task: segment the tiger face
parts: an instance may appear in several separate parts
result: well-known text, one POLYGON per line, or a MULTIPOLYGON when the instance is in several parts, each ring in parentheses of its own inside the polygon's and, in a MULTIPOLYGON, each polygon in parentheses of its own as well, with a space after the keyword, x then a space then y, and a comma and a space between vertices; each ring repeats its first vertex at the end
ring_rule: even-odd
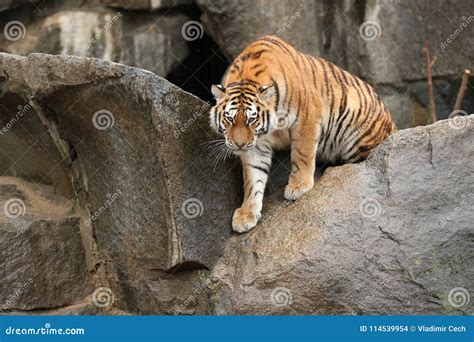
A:
POLYGON ((272 131, 271 118, 274 114, 274 110, 269 103, 274 93, 273 86, 269 86, 261 87, 253 83, 240 83, 230 84, 225 88, 220 85, 213 85, 211 89, 213 94, 216 99, 216 105, 210 109, 210 122, 213 129, 224 136, 226 146, 233 152, 238 154, 252 149, 258 144, 258 139, 272 131))

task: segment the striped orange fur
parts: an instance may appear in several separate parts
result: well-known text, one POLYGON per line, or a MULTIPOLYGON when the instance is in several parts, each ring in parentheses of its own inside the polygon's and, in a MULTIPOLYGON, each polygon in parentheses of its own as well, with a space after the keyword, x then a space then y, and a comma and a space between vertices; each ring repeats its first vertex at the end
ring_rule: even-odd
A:
POLYGON ((359 78, 323 59, 310 56, 298 51, 288 43, 275 36, 264 36, 244 49, 229 67, 221 85, 213 86, 212 91, 216 99, 216 105, 210 110, 210 125, 223 135, 226 147, 241 158, 244 180, 244 198, 242 206, 235 211, 232 224, 235 231, 245 232, 255 227, 261 215, 264 191, 270 169, 273 150, 291 147, 292 170, 284 193, 285 199, 296 200, 313 187, 316 160, 333 164, 363 161, 371 151, 397 129, 388 111, 372 88, 359 78))

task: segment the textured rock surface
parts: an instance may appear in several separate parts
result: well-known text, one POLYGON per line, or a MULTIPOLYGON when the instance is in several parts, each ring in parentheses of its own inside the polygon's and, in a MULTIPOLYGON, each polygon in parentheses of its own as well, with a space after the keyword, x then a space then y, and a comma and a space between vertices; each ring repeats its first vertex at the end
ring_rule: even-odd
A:
POLYGON ((214 295, 216 314, 474 314, 472 301, 457 309, 450 304, 448 296, 451 289, 461 287, 469 290, 474 282, 474 272, 471 266, 474 255, 474 233, 472 224, 474 197, 474 115, 468 117, 439 122, 434 125, 401 131, 381 146, 366 162, 328 169, 312 191, 295 203, 281 209, 277 215, 263 216, 263 221, 255 230, 244 236, 234 236, 228 243, 225 254, 213 271, 217 289, 214 295))
MULTIPOLYGON (((186 295, 180 296, 180 288, 190 290, 198 275, 195 271, 173 274, 189 269, 211 268, 221 254, 226 240, 231 234, 230 219, 239 199, 239 178, 230 176, 235 164, 230 162, 214 169, 202 144, 214 138, 208 126, 208 105, 150 72, 93 59, 33 54, 26 58, 2 54, 0 63, 3 76, 1 102, 3 107, 4 125, 11 123, 11 113, 17 110, 16 103, 7 99, 16 98, 29 102, 32 107, 30 114, 22 116, 2 136, 16 136, 13 129, 31 119, 33 123, 39 120, 44 130, 31 131, 31 141, 38 141, 36 134, 48 136, 70 175, 74 189, 74 195, 89 222, 91 239, 89 250, 98 250, 95 262, 107 274, 106 279, 114 291, 117 304, 126 309, 156 312, 170 310, 175 299, 186 300, 186 295), (177 290, 163 291, 164 287, 177 290)), ((14 159, 10 160, 4 151, 2 160, 6 161, 5 170, 15 167, 14 159)), ((36 163, 36 158, 26 158, 25 163, 36 163)))
POLYGON ((315 36, 318 32, 314 24, 316 9, 316 4, 311 1, 289 1, 279 0, 275 1, 269 0, 247 1, 205 0, 197 0, 203 11, 202 21, 212 36, 227 54, 229 60, 234 58, 250 43, 265 34, 273 34, 291 42, 297 47, 309 53, 317 54, 318 50, 314 42, 315 36), (304 27, 305 31, 300 30, 304 27))
POLYGON ((0 11, 3 11, 11 9, 22 5, 29 2, 34 2, 36 1, 22 0, 0 0, 0 11))
POLYGON ((80 223, 80 216, 74 212, 74 203, 54 193, 54 188, 26 182, 13 177, 0 177, 0 206, 2 210, 0 217, 0 308, 4 310, 20 309, 25 310, 60 307, 72 304, 85 296, 93 290, 86 265, 86 252, 81 238, 80 223))
MULTIPOLYGON (((71 0, 66 2, 43 3, 40 5, 30 4, 5 13, 0 19, 0 24, 2 28, 10 24, 9 35, 3 34, 0 38, 0 51, 22 55, 34 52, 92 57, 118 62, 150 70, 161 76, 165 76, 172 70, 183 62, 188 55, 187 41, 182 37, 181 28, 189 19, 186 15, 175 11, 166 15, 142 12, 138 13, 131 13, 125 5, 117 9, 111 8, 90 6, 86 3, 76 3, 71 0)), ((159 2, 153 2, 154 6, 160 6, 159 2)))
POLYGON ((130 10, 149 10, 153 11, 161 9, 166 9, 181 5, 191 4, 193 0, 100 0, 103 4, 108 6, 130 10))

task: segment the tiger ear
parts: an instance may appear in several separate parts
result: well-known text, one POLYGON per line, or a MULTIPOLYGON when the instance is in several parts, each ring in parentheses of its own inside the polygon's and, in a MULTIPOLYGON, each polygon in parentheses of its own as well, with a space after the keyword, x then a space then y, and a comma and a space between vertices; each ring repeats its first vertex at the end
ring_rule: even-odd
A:
POLYGON ((269 86, 264 86, 260 87, 260 91, 259 92, 262 99, 266 102, 268 102, 272 97, 275 93, 275 89, 273 85, 269 86))
POLYGON ((211 87, 211 91, 215 98, 215 99, 219 99, 223 97, 225 94, 225 88, 221 85, 212 85, 211 87))

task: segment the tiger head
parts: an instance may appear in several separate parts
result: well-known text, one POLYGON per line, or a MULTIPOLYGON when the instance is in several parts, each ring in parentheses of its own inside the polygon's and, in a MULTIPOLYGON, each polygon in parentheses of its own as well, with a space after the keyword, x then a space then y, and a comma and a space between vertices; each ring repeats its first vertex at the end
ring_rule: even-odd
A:
POLYGON ((246 83, 237 82, 229 84, 226 88, 220 85, 213 85, 211 90, 216 100, 216 105, 210 109, 210 122, 213 129, 224 136, 226 145, 232 152, 237 153, 253 149, 257 144, 259 138, 272 131, 271 118, 275 116, 275 112, 274 107, 270 103, 275 93, 274 86, 259 86, 255 83, 246 83))

